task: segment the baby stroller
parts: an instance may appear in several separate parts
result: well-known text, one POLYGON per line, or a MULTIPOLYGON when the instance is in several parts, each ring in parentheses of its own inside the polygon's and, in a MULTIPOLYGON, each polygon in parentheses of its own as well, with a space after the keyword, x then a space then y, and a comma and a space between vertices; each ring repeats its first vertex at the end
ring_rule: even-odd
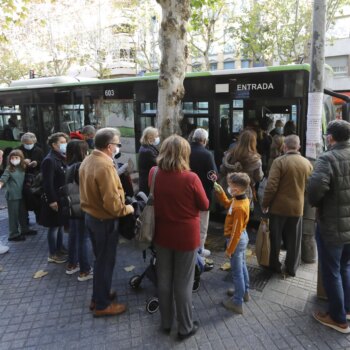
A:
MULTIPOLYGON (((144 277, 147 277, 153 284, 156 288, 157 284, 156 265, 157 260, 156 256, 156 252, 153 246, 151 246, 147 249, 149 249, 151 253, 150 262, 148 266, 144 272, 140 275, 136 275, 130 278, 129 284, 134 290, 139 288, 144 277)), ((205 263, 203 258, 197 253, 197 259, 195 267, 195 273, 192 291, 197 292, 200 286, 200 276, 203 271, 205 271, 205 263)), ((146 311, 152 314, 158 311, 159 305, 159 300, 157 296, 153 296, 147 300, 146 305, 146 311)), ((146 250, 143 250, 143 257, 146 261, 146 250)))

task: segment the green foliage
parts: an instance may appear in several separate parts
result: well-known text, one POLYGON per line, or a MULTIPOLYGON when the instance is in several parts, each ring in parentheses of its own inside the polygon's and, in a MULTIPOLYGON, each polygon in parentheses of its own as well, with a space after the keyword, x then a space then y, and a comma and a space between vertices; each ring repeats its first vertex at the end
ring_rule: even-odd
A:
POLYGON ((0 42, 6 42, 7 38, 6 31, 10 29, 14 25, 19 25, 24 18, 26 17, 28 8, 27 7, 29 0, 16 1, 14 0, 0 0, 0 21, 1 25, 0 34, 0 42))
POLYGON ((22 62, 15 56, 14 52, 5 47, 4 43, 0 48, 0 83, 9 85, 12 80, 17 80, 24 77, 28 75, 30 67, 22 62))
MULTIPOLYGON (((251 7, 247 6, 239 20, 239 34, 242 44, 241 55, 256 61, 262 61, 266 64, 271 64, 275 59, 282 64, 298 62, 302 57, 305 58, 309 56, 311 42, 312 26, 312 3, 307 1, 298 0, 294 1, 285 0, 281 1, 262 0, 258 1, 254 1, 251 7)), ((350 0, 327 0, 327 28, 331 25, 334 20, 335 15, 345 4, 350 4, 350 0)))
POLYGON ((214 43, 221 39, 222 31, 218 35, 217 25, 224 11, 226 4, 225 0, 191 0, 191 6, 192 10, 188 28, 188 31, 190 35, 190 43, 191 45, 190 50, 193 56, 201 56, 204 58, 205 66, 205 70, 209 70, 209 53, 214 43))

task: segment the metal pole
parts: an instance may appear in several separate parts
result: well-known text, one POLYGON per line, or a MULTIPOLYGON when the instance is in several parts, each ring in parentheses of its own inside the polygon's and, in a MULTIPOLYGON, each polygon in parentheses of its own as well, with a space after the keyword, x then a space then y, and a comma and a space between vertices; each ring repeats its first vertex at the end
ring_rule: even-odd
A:
MULTIPOLYGON (((311 161, 315 160, 321 151, 322 123, 324 77, 324 57, 325 35, 326 11, 326 0, 314 0, 313 9, 313 31, 312 40, 311 63, 308 100, 307 128, 306 137, 306 155, 311 161)), ((312 263, 316 261, 316 245, 314 236, 315 232, 315 210, 309 206, 306 200, 305 205, 303 221, 303 232, 301 257, 304 262, 308 263, 312 263)))

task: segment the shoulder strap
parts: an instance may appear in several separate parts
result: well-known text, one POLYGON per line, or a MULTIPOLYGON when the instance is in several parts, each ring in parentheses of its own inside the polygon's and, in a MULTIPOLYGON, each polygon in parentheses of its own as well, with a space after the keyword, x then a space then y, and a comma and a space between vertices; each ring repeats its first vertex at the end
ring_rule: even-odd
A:
POLYGON ((158 165, 157 167, 155 167, 152 177, 151 187, 150 189, 150 193, 153 197, 154 195, 154 190, 155 178, 157 173, 159 169, 158 165))

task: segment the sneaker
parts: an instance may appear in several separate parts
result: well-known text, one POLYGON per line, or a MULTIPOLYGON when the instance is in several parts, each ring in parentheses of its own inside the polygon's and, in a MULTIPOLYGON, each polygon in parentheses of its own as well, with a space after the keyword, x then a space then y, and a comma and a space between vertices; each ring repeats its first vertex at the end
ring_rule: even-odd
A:
POLYGON ((120 314, 126 311, 126 305, 122 304, 112 303, 106 308, 102 310, 94 310, 94 315, 92 316, 97 317, 112 316, 120 314))
POLYGON ((317 321, 326 326, 336 330, 341 333, 346 334, 350 333, 350 328, 347 323, 343 324, 340 324, 334 321, 329 315, 330 314, 318 312, 314 312, 313 315, 313 316, 317 321))
POLYGON ((48 262, 53 263, 62 264, 60 263, 64 263, 68 260, 66 258, 58 255, 49 255, 48 260, 48 262))
POLYGON ((223 306, 228 310, 238 314, 243 314, 243 310, 242 305, 238 305, 234 303, 231 299, 227 299, 222 302, 223 306))
POLYGON ((8 252, 9 251, 9 247, 4 245, 0 242, 0 254, 4 254, 8 252))
POLYGON ((90 271, 86 272, 80 272, 78 277, 78 281, 85 281, 89 280, 93 278, 93 271, 91 268, 90 271))
POLYGON ((346 318, 349 322, 350 320, 350 313, 347 313, 346 316, 346 318))
MULTIPOLYGON (((117 297, 115 296, 117 296, 115 291, 111 290, 109 294, 109 300, 112 301, 117 297)), ((89 306, 90 311, 94 311, 95 310, 96 304, 94 300, 92 299, 89 306)))
POLYGON ((200 255, 203 257, 207 257, 211 255, 211 251, 207 249, 205 249, 203 248, 200 255))
MULTIPOLYGON (((243 301, 246 302, 247 302, 251 299, 250 298, 249 292, 245 292, 243 297, 243 301)), ((227 291, 227 295, 231 297, 234 295, 234 290, 233 288, 229 288, 227 291)))
POLYGON ((79 271, 80 269, 79 264, 68 264, 66 268, 66 274, 71 275, 79 271))

